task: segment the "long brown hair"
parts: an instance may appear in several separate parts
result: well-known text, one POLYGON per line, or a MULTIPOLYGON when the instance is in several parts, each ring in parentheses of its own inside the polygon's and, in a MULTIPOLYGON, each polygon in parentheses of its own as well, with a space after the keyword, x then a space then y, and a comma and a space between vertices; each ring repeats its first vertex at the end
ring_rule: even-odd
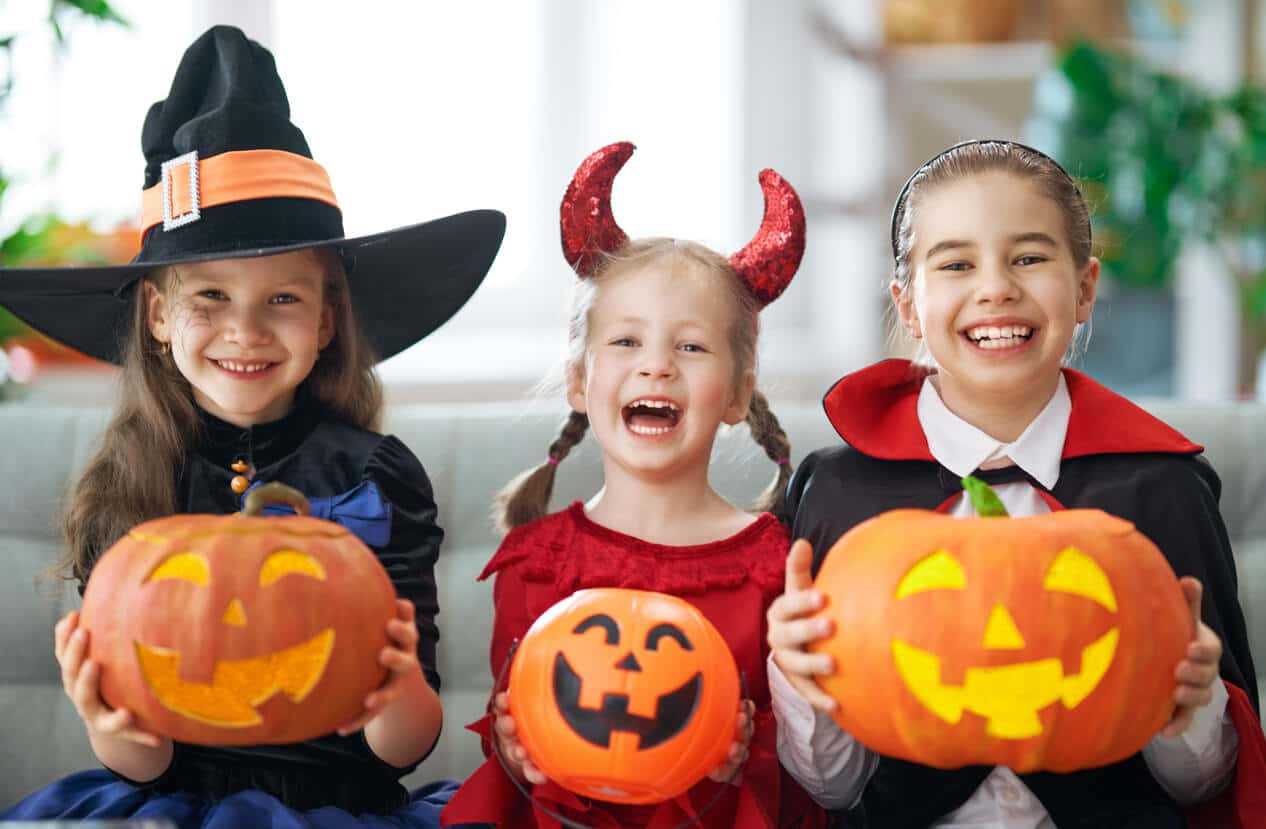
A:
MULTIPOLYGON (((98 449, 72 488, 60 522, 66 546, 62 558, 52 567, 55 575, 85 581, 98 556, 139 522, 176 512, 176 481, 188 447, 199 436, 200 422, 191 386, 179 371, 169 351, 152 336, 147 320, 146 281, 168 298, 173 297, 180 281, 178 269, 172 266, 147 274, 133 287, 131 328, 126 336, 119 385, 120 400, 98 449)), ((322 269, 324 302, 333 311, 335 333, 303 384, 333 417, 363 428, 378 429, 384 401, 373 352, 353 313, 345 269, 336 251, 322 248, 311 251, 315 264, 322 269)))
MULTIPOLYGON (((747 372, 756 370, 756 342, 759 331, 759 305, 726 258, 699 243, 668 238, 649 238, 629 241, 613 252, 601 254, 602 260, 591 276, 577 280, 573 294, 565 372, 569 378, 580 370, 588 344, 589 316, 604 279, 631 266, 662 265, 675 273, 679 263, 713 274, 732 311, 729 342, 735 359, 735 385, 747 372)), ((515 476, 496 496, 494 518, 502 532, 542 517, 547 513, 558 465, 587 432, 588 420, 584 414, 571 411, 551 445, 544 462, 515 476)), ((787 484, 791 473, 789 440, 760 390, 754 390, 746 419, 753 439, 763 448, 768 458, 778 466, 772 482, 752 506, 752 511, 781 513, 787 484)))

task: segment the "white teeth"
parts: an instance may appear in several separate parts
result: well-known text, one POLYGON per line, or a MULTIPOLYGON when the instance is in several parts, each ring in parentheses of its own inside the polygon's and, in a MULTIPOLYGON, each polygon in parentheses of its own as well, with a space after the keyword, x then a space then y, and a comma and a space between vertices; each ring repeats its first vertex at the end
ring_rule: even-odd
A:
POLYGON ((666 434, 672 431, 672 427, 652 427, 633 424, 629 424, 628 427, 632 432, 642 435, 655 435, 666 434))
POLYGON ((679 411, 679 407, 670 401, 664 400, 637 399, 628 404, 626 408, 634 406, 641 406, 649 408, 666 408, 675 411, 679 411))
POLYGON ((1008 338, 988 339, 983 339, 977 342, 978 347, 985 349, 1000 349, 1019 345, 1026 341, 1020 337, 1006 337, 1008 338))
POLYGON ((215 360, 217 365, 227 370, 240 373, 254 373, 269 368, 273 363, 257 363, 249 364, 223 360, 215 360))
POLYGON ((1032 332, 1031 327, 1022 325, 1008 325, 1006 326, 980 326, 969 329, 967 333, 968 337, 982 345, 992 341, 1008 341, 1019 338, 1027 338, 1032 332))

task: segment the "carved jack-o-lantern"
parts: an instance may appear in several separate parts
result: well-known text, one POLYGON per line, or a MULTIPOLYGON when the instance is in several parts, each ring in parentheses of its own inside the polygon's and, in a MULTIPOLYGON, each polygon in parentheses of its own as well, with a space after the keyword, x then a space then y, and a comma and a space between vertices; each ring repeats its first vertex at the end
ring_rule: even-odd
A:
MULTIPOLYGON (((359 715, 365 695, 386 678, 377 656, 388 643, 385 624, 396 615, 394 586, 373 553, 351 532, 335 523, 304 516, 259 517, 244 515, 178 515, 143 523, 109 549, 95 565, 84 595, 82 624, 90 633, 90 656, 102 665, 101 692, 108 704, 132 709, 139 727, 180 741, 210 745, 232 745, 297 742, 329 733, 359 715)), ((268 484, 252 493, 250 502, 278 497, 268 484)), ((247 512, 263 508, 251 502, 247 512)))
POLYGON ((723 762, 734 738, 740 692, 737 666, 723 638, 697 608, 682 599, 660 593, 612 588, 582 590, 554 605, 531 626, 514 656, 509 681, 511 708, 522 743, 544 774, 570 791, 604 800, 628 803, 661 803, 687 790, 723 762))
POLYGON ((1168 720, 1173 710, 1174 672, 1192 636, 1192 619, 1179 584, 1161 552, 1129 522, 1096 510, 1071 510, 1024 518, 957 518, 921 510, 896 510, 860 524, 834 544, 814 584, 828 598, 823 614, 834 620, 835 633, 810 649, 832 653, 837 669, 818 683, 839 702, 835 718, 842 727, 878 753, 934 766, 1005 765, 1019 771, 1068 771, 1113 763, 1138 751, 1168 720))

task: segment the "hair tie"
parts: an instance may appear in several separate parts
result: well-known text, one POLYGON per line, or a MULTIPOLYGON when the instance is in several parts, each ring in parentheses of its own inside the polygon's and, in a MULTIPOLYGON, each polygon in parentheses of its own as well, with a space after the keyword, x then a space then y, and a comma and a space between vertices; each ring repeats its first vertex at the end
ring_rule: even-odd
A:
POLYGON ((559 459, 552 456, 547 456, 547 462, 552 465, 557 465, 560 461, 559 459))
POLYGON ((790 461, 790 457, 783 457, 775 460, 776 465, 782 466, 783 465, 789 465, 790 461))

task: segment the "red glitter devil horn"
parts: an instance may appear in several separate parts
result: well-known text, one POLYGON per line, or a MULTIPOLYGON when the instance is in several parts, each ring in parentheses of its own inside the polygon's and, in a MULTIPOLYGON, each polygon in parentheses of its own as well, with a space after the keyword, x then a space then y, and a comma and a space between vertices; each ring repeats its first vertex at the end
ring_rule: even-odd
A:
POLYGON ((805 248, 805 215, 800 199, 790 184, 772 169, 764 169, 759 176, 765 203, 764 218, 752 242, 728 259, 762 307, 777 298, 790 283, 800 264, 805 248))
POLYGON ((580 277, 591 275, 599 262, 599 253, 615 250, 629 238, 615 222, 611 207, 611 192, 614 178, 633 153, 635 146, 628 142, 619 142, 604 147, 588 156, 578 168, 565 193, 561 206, 560 227, 563 252, 566 259, 580 277))

